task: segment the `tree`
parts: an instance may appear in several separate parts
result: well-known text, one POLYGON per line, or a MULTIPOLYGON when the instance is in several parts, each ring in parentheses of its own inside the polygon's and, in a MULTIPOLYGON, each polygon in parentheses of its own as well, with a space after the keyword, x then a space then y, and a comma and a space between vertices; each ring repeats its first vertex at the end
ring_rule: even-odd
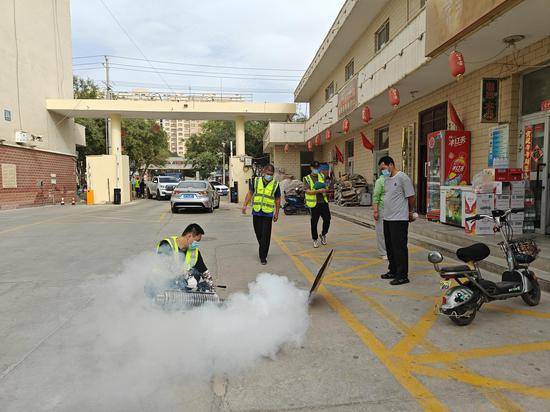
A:
POLYGON ((139 119, 128 119, 123 121, 122 128, 124 133, 123 142, 124 153, 129 155, 131 174, 138 172, 142 177, 151 165, 163 166, 170 155, 168 148, 167 135, 155 121, 139 119))
MULTIPOLYGON (((203 123, 201 132, 190 137, 186 143, 186 160, 206 178, 211 173, 222 163, 222 154, 225 142, 225 154, 229 157, 230 142, 235 143, 235 126, 234 122, 228 121, 208 121, 203 123)), ((245 149, 247 154, 255 158, 261 158, 263 154, 263 137, 268 124, 266 121, 250 121, 245 123, 245 149)))
MULTIPOLYGON (((76 118, 75 122, 85 127, 86 146, 77 146, 77 171, 80 184, 84 183, 86 166, 85 160, 87 155, 97 155, 106 153, 105 119, 76 118)), ((73 75, 73 90, 75 99, 97 99, 103 96, 98 86, 90 79, 83 79, 73 75)))

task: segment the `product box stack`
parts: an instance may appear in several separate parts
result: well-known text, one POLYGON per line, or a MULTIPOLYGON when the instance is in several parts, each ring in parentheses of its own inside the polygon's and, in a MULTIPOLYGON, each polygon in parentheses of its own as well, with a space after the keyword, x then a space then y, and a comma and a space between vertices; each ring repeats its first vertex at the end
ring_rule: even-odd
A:
MULTIPOLYGON (((495 209, 506 210, 513 208, 524 208, 525 200, 525 182, 523 180, 519 181, 502 182, 501 188, 495 196, 495 209)), ((525 216, 525 213, 520 213, 511 214, 508 219, 513 231, 514 235, 522 234, 525 216)))
MULTIPOLYGON (((464 192, 463 197, 464 206, 463 207, 465 218, 478 214, 491 215, 493 209, 495 204, 495 193, 490 193, 464 192)), ((478 235, 488 235, 494 233, 494 225, 491 220, 485 219, 486 220, 470 221, 465 221, 465 230, 467 234, 478 235)))

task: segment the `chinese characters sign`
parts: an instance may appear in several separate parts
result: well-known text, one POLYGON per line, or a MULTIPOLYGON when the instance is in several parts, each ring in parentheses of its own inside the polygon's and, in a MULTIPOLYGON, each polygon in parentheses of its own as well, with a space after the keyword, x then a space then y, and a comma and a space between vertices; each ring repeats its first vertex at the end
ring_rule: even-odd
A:
POLYGON ((499 79, 486 78, 482 80, 481 103, 481 122, 495 123, 498 122, 499 108, 499 79))
POLYGON ((358 103, 357 88, 357 77, 355 77, 346 84, 338 94, 338 101, 337 105, 338 111, 338 118, 341 119, 350 113, 356 108, 358 103))
POLYGON ((523 170, 525 178, 528 179, 530 178, 531 164, 532 147, 533 137, 533 130, 532 126, 526 126, 524 132, 524 155, 523 170))
POLYGON ((509 126, 508 124, 495 127, 490 129, 488 168, 509 168, 509 126))

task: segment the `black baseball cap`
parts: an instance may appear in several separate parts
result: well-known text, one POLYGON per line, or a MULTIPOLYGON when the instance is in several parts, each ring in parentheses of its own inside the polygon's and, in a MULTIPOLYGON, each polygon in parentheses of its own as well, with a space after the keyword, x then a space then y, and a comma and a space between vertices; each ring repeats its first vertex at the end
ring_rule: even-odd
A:
POLYGON ((317 161, 313 161, 310 165, 310 167, 318 168, 320 165, 321 164, 317 161))

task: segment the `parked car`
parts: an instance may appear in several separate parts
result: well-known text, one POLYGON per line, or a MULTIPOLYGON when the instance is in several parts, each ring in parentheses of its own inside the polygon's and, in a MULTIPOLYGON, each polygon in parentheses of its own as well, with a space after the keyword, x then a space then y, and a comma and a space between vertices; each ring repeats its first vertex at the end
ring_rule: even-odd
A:
POLYGON ((174 190, 171 197, 171 207, 172 213, 177 213, 179 210, 188 208, 203 209, 211 213, 215 209, 219 208, 220 204, 220 196, 214 188, 208 181, 196 180, 181 181, 174 190))
POLYGON ((150 181, 146 182, 146 194, 149 199, 154 197, 158 200, 170 198, 175 187, 176 187, 180 180, 174 177, 170 176, 156 176, 150 181))
POLYGON ((210 182, 219 195, 224 196, 228 195, 229 191, 229 187, 219 182, 215 181, 212 181, 210 182))

